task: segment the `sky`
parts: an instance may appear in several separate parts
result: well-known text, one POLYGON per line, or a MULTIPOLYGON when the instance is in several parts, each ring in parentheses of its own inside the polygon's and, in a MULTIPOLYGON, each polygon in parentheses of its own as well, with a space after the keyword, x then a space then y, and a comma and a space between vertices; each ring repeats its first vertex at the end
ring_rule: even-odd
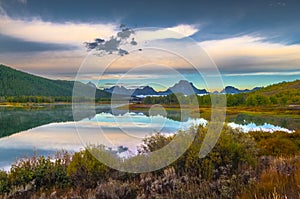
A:
MULTIPOLYGON (((264 1, 260 0, 248 1, 219 1, 215 0, 205 1, 139 1, 114 1, 28 0, 0 0, 0 63, 31 73, 54 79, 74 80, 77 75, 77 80, 85 82, 92 81, 98 83, 98 87, 109 87, 117 83, 129 87, 151 85, 158 90, 162 90, 183 79, 191 81, 198 87, 204 88, 213 83, 213 79, 205 80, 220 74, 223 86, 231 85, 242 89, 263 86, 283 81, 292 81, 300 78, 300 28, 299 24, 300 14, 300 1, 264 1), (96 38, 100 39, 98 45, 102 52, 88 49, 86 42, 93 44, 96 38)), ((211 89, 221 89, 220 84, 208 86, 211 89)))

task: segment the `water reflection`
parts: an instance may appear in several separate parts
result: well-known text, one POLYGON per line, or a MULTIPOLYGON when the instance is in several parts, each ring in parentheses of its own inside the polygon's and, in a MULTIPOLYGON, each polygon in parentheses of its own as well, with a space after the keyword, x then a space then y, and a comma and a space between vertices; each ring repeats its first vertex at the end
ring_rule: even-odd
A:
MULTIPOLYGON (((0 117, 0 135, 11 135, 0 139, 0 168, 7 168, 18 158, 33 155, 35 150, 39 155, 52 155, 57 151, 64 149, 70 151, 77 151, 90 144, 102 144, 110 148, 118 151, 120 156, 125 156, 136 153, 137 146, 141 144, 144 137, 156 132, 160 132, 166 135, 173 134, 179 129, 185 130, 192 125, 207 125, 207 120, 200 118, 181 117, 182 112, 176 111, 167 112, 167 117, 159 115, 150 115, 145 112, 130 112, 119 110, 112 111, 109 105, 98 105, 94 113, 87 109, 92 107, 82 107, 76 126, 73 119, 71 106, 50 106, 26 109, 6 108, 1 108, 0 117)), ((277 120, 273 118, 266 118, 264 123, 262 118, 246 115, 238 115, 230 125, 234 128, 239 128, 246 132, 250 129, 267 131, 280 130, 290 132, 288 128, 276 124, 277 120), (250 121, 255 119, 255 122, 250 121)), ((289 128, 291 129, 299 129, 299 120, 291 118, 287 118, 288 124, 295 124, 296 128, 289 128)))
POLYGON ((265 123, 261 125, 258 125, 252 122, 247 124, 239 124, 231 122, 232 123, 228 123, 228 127, 229 126, 234 129, 238 129, 242 131, 243 132, 247 133, 251 131, 255 131, 270 132, 280 131, 288 133, 290 133, 294 132, 294 130, 290 130, 286 128, 278 126, 273 125, 271 124, 265 123))
POLYGON ((77 122, 75 128, 75 122, 65 122, 48 124, 25 131, 0 139, 0 154, 5 153, 7 156, 0 156, 0 168, 4 168, 11 164, 15 158, 27 155, 31 155, 35 149, 39 153, 52 155, 57 151, 64 149, 68 151, 78 151, 86 146, 91 144, 96 145, 101 144, 118 151, 127 147, 128 151, 132 154, 136 154, 137 146, 142 143, 142 139, 156 132, 160 132, 166 135, 175 133, 179 129, 185 130, 193 125, 206 125, 207 121, 203 119, 190 119, 185 122, 176 121, 159 115, 153 116, 147 116, 141 113, 123 113, 122 111, 118 113, 120 114, 115 116, 110 113, 104 112, 97 114, 92 118, 86 118, 77 122), (80 132, 80 136, 77 132, 77 129, 80 132), (123 148, 119 146, 124 146, 123 148))
MULTIPOLYGON (((36 127, 56 122, 61 122, 74 121, 72 111, 72 106, 68 105, 47 105, 43 106, 27 107, 22 108, 10 107, 0 107, 0 137, 11 135, 18 132, 27 130, 36 127)), ((86 110, 83 106, 79 119, 88 118, 94 118, 95 114, 91 115, 91 112, 86 110)), ((109 112, 111 107, 108 105, 102 105, 96 107, 95 113, 99 113, 104 111, 109 112)))
POLYGON ((300 118, 294 117, 282 116, 278 115, 272 116, 273 115, 251 114, 240 113, 235 116, 230 118, 229 117, 229 122, 233 122, 239 124, 246 124, 253 123, 257 125, 264 125, 265 123, 275 125, 273 126, 278 126, 289 129, 300 129, 300 118))

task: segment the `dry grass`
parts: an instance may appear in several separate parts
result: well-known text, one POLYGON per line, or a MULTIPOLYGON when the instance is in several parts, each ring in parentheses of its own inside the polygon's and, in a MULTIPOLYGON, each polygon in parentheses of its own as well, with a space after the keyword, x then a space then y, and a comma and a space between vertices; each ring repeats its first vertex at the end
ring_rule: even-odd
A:
POLYGON ((300 198, 300 157, 296 157, 284 158, 280 157, 272 160, 269 167, 265 170, 263 170, 259 177, 258 182, 252 185, 251 188, 241 193, 241 195, 236 198, 243 199, 253 198, 278 199, 288 199, 286 198, 296 199, 300 198))

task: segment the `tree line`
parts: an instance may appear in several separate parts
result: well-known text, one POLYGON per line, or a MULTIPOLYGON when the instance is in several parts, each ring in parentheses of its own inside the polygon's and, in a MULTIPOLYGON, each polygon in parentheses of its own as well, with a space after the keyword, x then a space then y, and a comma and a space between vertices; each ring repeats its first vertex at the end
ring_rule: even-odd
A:
POLYGON ((47 103, 64 102, 69 103, 73 101, 73 100, 76 102, 89 102, 93 101, 98 102, 103 102, 110 101, 110 98, 97 98, 93 99, 86 97, 82 96, 74 97, 74 98, 71 96, 0 96, 0 103, 7 103, 5 102, 12 103, 47 103))
MULTIPOLYGON (((296 92, 280 93, 270 96, 261 94, 256 92, 251 94, 247 93, 231 94, 226 94, 227 106, 231 107, 234 106, 249 106, 247 107, 278 105, 289 105, 291 104, 296 105, 300 105, 300 96, 299 91, 294 91, 296 92)), ((143 100, 144 104, 159 104, 176 105, 180 104, 187 105, 194 105, 199 104, 199 106, 211 106, 211 95, 222 95, 220 94, 215 94, 199 96, 192 95, 188 96, 185 96, 181 94, 171 94, 166 96, 152 97, 148 96, 143 100)))

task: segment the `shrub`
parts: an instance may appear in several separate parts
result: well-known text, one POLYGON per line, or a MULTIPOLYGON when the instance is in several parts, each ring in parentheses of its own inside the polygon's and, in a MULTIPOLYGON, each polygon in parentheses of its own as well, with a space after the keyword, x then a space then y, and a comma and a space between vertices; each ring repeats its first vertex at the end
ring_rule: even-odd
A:
POLYGON ((263 155, 282 156, 289 156, 294 155, 296 154, 298 150, 297 147, 294 142, 287 138, 273 137, 275 138, 271 138, 265 139, 259 142, 259 146, 261 150, 261 154, 263 155))
POLYGON ((72 160, 69 165, 67 169, 67 173, 71 180, 72 184, 78 187, 87 188, 94 188, 97 184, 97 182, 107 180, 109 176, 109 168, 94 157, 88 150, 84 150, 76 153, 73 155, 72 160))
MULTIPOLYGON (((68 161, 61 159, 51 160, 51 158, 42 156, 38 157, 34 156, 34 157, 22 159, 20 161, 13 165, 8 176, 10 181, 12 185, 16 187, 23 186, 24 189, 30 185, 31 189, 48 189, 52 187, 57 187, 61 188, 65 187, 69 185, 69 181, 66 170, 66 165, 68 161)), ((69 156, 64 156, 67 157, 69 156)))
MULTIPOLYGON (((202 145, 202 142, 206 134, 208 129, 205 127, 200 126, 196 132, 195 138, 193 142, 187 151, 177 160, 172 164, 176 171, 181 174, 188 173, 192 175, 200 175, 208 179, 212 177, 213 171, 221 166, 231 165, 233 171, 242 165, 255 166, 258 152, 256 145, 253 139, 248 134, 242 133, 227 127, 223 129, 219 139, 215 146, 209 154, 204 158, 199 158, 199 152, 202 145)), ((170 142, 174 137, 165 137, 159 134, 157 134, 144 140, 144 144, 142 147, 142 152, 152 152, 161 148, 170 142)), ((192 129, 189 133, 195 133, 192 129)))
POLYGON ((9 192, 10 188, 10 185, 8 175, 5 171, 0 171, 0 194, 3 194, 9 192))

